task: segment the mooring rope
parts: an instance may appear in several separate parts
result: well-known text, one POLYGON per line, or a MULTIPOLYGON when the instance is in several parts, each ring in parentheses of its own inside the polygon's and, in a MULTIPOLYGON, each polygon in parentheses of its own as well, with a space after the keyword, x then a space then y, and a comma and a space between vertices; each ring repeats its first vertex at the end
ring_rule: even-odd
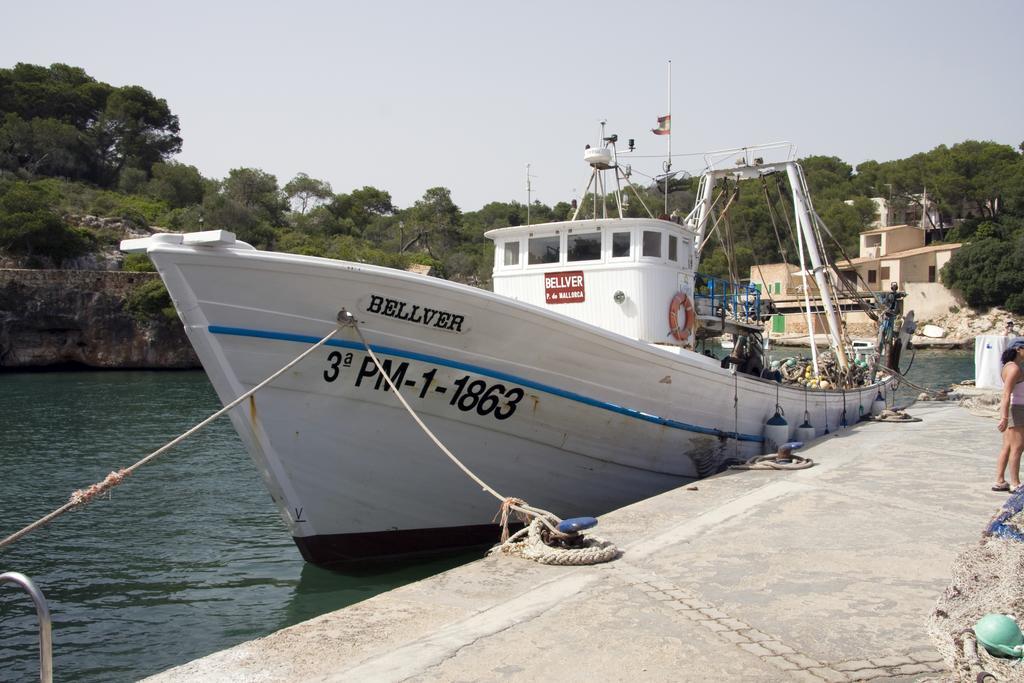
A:
POLYGON ((556 514, 528 504, 520 498, 503 496, 468 468, 430 429, 408 403, 397 387, 365 338, 354 315, 343 308, 338 314, 339 326, 352 326, 373 363, 393 393, 410 416, 441 452, 484 491, 496 498, 501 504, 496 520, 500 516, 502 531, 500 548, 507 552, 519 554, 525 558, 548 564, 591 564, 608 561, 618 556, 619 551, 613 544, 595 536, 583 537, 577 533, 564 533, 554 526, 562 521, 556 514), (519 551, 524 535, 531 529, 538 529, 531 533, 531 537, 549 549, 544 553, 534 551, 527 553, 519 551), (518 513, 523 521, 533 518, 529 525, 512 536, 508 536, 508 524, 513 511, 518 513), (542 559, 550 554, 560 556, 557 560, 542 559), (553 547, 548 541, 553 541, 557 544, 553 547), (545 529, 539 530, 539 525, 543 525, 545 529), (561 548, 557 543, 565 543, 561 548))
POLYGON ((730 465, 728 469, 743 470, 795 470, 811 468, 815 462, 811 459, 790 453, 789 455, 772 454, 768 455, 760 455, 749 459, 743 463, 730 465))
POLYGON ((130 475, 138 469, 159 457, 184 440, 234 408, 279 377, 328 341, 338 333, 340 327, 336 326, 331 332, 270 376, 204 420, 127 468, 123 468, 108 474, 106 478, 85 488, 74 491, 70 496, 68 502, 45 516, 0 541, 0 549, 13 543, 27 534, 45 525, 71 510, 86 504, 120 484, 130 475))
POLYGON ((541 518, 535 518, 528 526, 518 532, 494 550, 518 556, 544 564, 568 566, 596 564, 610 561, 620 556, 620 550, 609 541, 593 536, 588 537, 589 544, 577 546, 559 545, 555 539, 555 545, 551 545, 546 538, 548 530, 543 527, 541 518))
MULTIPOLYGON (((944 395, 942 391, 927 388, 916 384, 911 381, 903 374, 896 370, 889 368, 883 368, 882 371, 892 375, 900 381, 906 384, 912 388, 933 397, 937 396, 944 395)), ((898 386, 893 389, 898 388, 898 386)))

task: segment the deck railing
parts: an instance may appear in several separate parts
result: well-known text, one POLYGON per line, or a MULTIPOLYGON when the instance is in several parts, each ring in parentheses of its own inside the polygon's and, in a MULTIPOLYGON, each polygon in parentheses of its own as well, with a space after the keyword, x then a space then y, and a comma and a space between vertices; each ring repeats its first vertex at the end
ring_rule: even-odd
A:
POLYGON ((700 316, 712 316, 747 323, 759 323, 762 317, 761 300, 761 293, 755 284, 731 282, 725 279, 698 273, 695 280, 694 301, 696 313, 700 316))

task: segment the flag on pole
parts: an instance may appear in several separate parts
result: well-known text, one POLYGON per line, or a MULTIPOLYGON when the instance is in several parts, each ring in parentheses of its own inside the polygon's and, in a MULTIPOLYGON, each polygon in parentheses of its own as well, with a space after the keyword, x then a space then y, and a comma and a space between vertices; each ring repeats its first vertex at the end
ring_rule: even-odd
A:
POLYGON ((669 135, 671 132, 671 115, 657 117, 658 127, 651 131, 656 135, 669 135))

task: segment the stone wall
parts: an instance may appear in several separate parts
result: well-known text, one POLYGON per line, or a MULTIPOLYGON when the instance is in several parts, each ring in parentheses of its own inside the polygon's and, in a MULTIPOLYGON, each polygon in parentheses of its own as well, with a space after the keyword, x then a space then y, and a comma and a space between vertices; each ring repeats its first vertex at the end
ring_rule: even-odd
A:
POLYGON ((956 310, 966 308, 966 303, 958 294, 946 288, 942 283, 916 282, 909 282, 904 285, 907 296, 904 302, 904 310, 913 310, 917 320, 921 321, 941 318, 956 310))
POLYGON ((172 369, 199 368, 198 361, 179 321, 158 320, 140 323, 125 308, 126 298, 134 288, 151 279, 160 277, 154 273, 101 271, 0 269, 0 370, 25 369, 67 365, 116 369, 172 369))

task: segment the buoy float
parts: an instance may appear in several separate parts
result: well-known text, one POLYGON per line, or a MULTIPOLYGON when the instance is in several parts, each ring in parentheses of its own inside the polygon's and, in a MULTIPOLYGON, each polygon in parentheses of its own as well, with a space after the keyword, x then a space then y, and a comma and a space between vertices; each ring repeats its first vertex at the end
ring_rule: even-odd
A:
POLYGON ((798 440, 806 443, 812 440, 816 437, 816 431, 809 419, 809 413, 805 411, 804 418, 804 422, 795 429, 795 438, 798 440))
POLYGON ((876 417, 881 414, 882 411, 886 409, 886 403, 880 390, 879 390, 874 400, 871 405, 871 414, 876 417))
POLYGON ((686 341, 688 340, 695 321, 695 314, 693 304, 684 292, 678 292, 673 298, 670 304, 669 311, 669 325, 670 329, 669 334, 676 339, 680 341, 686 341), (682 322, 680 322, 680 310, 683 314, 682 322))
POLYGON ((766 453, 770 453, 776 451, 781 445, 786 443, 789 438, 789 430, 788 423, 781 414, 782 410, 777 404, 774 415, 766 421, 764 432, 766 453))
POLYGON ((991 613, 982 617, 973 628, 976 637, 990 654, 998 656, 1019 658, 1024 657, 1024 635, 1015 621, 1007 615, 991 613))

